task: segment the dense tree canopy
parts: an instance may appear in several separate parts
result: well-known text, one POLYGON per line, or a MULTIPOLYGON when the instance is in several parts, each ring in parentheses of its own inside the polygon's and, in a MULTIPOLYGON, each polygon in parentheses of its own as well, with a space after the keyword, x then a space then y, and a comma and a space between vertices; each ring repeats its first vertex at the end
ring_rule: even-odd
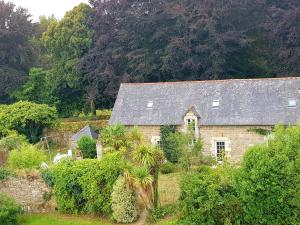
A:
POLYGON ((57 20, 52 16, 48 17, 42 16, 37 24, 30 21, 28 11, 0 0, 0 78, 5 82, 0 82, 0 101, 7 102, 14 100, 27 100, 46 103, 56 106, 61 116, 68 116, 87 108, 94 114, 96 107, 112 107, 121 82, 147 82, 262 77, 297 76, 300 71, 300 31, 299 20, 300 4, 298 0, 277 1, 261 0, 234 0, 230 1, 208 0, 114 0, 107 1, 90 0, 90 6, 82 3, 67 13, 62 20, 57 20), (31 70, 28 83, 22 88, 21 94, 14 91, 27 81, 29 69, 33 67, 42 67, 42 70, 31 70), (30 88, 39 84, 42 88, 30 88), (40 93, 44 89, 46 93, 40 93), (21 99, 22 93, 26 93, 21 99))
POLYGON ((14 90, 25 82, 27 73, 33 64, 34 58, 34 53, 33 48, 29 40, 34 32, 35 26, 29 19, 30 15, 25 9, 18 7, 18 8, 12 3, 7 3, 1 0, 0 3, 0 81, 0 102, 6 102, 9 100, 8 95, 14 90))
POLYGON ((299 72, 299 24, 295 23, 299 15, 299 1, 295 0, 284 1, 246 0, 223 1, 215 0, 174 0, 138 0, 108 1, 95 0, 91 1, 93 9, 91 24, 95 30, 94 41, 94 48, 81 59, 80 67, 87 76, 97 77, 97 81, 102 84, 98 89, 102 96, 97 102, 111 107, 120 82, 149 82, 179 80, 191 80, 241 78, 294 75, 299 72))

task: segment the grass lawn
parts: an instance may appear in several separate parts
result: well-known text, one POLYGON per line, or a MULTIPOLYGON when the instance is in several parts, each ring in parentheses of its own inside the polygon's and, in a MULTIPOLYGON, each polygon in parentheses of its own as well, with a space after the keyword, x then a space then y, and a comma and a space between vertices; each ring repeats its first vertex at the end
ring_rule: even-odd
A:
POLYGON ((159 179, 159 192, 160 202, 162 206, 176 203, 178 201, 180 194, 180 185, 179 183, 181 174, 179 173, 172 173, 170 174, 160 174, 159 179))
POLYGON ((49 214, 33 214, 29 215, 26 215, 21 217, 19 221, 21 225, 113 225, 113 223, 111 223, 104 219, 95 218, 86 216, 73 216, 69 215, 49 214))

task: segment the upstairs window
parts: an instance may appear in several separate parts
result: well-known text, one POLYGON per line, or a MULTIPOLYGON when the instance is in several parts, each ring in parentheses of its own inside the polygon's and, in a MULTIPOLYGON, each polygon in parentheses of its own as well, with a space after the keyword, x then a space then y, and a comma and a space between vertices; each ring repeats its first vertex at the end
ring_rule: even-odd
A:
POLYGON ((288 102, 288 107, 291 108, 295 108, 297 104, 297 103, 296 99, 289 99, 288 102))
POLYGON ((213 100, 212 107, 215 108, 219 107, 219 100, 213 100))
POLYGON ((190 129, 195 132, 196 130, 196 124, 195 119, 188 118, 186 121, 186 126, 187 124, 188 129, 190 129))

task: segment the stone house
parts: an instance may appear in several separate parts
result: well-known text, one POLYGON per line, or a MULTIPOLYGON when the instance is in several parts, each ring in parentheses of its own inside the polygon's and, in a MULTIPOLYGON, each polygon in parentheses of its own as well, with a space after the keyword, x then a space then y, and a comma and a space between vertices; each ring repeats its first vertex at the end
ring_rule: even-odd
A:
POLYGON ((117 99, 115 103, 112 115, 109 124, 115 124, 120 123, 129 128, 134 126, 138 126, 147 139, 152 143, 156 144, 160 142, 160 127, 163 125, 176 125, 178 129, 184 132, 191 123, 195 124, 195 136, 201 138, 204 143, 204 154, 215 156, 219 160, 221 160, 221 155, 225 153, 230 160, 234 162, 239 162, 244 152, 248 147, 265 141, 267 137, 253 131, 262 130, 270 130, 277 124, 294 125, 298 123, 300 118, 300 77, 295 78, 250 79, 203 81, 170 82, 162 83, 141 83, 121 84, 117 99))

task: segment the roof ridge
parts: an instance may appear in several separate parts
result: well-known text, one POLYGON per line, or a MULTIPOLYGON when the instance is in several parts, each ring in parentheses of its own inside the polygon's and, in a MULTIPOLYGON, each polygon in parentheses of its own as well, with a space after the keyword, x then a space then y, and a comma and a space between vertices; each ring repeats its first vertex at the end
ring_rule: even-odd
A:
POLYGON ((233 79, 215 80, 203 80, 185 81, 181 81, 163 82, 147 82, 141 83, 143 82, 135 83, 121 83, 121 85, 148 85, 167 84, 171 84, 190 83, 212 83, 225 82, 244 81, 253 81, 272 80, 283 80, 296 79, 300 79, 300 77, 280 77, 276 78, 258 78, 240 79, 233 79))

